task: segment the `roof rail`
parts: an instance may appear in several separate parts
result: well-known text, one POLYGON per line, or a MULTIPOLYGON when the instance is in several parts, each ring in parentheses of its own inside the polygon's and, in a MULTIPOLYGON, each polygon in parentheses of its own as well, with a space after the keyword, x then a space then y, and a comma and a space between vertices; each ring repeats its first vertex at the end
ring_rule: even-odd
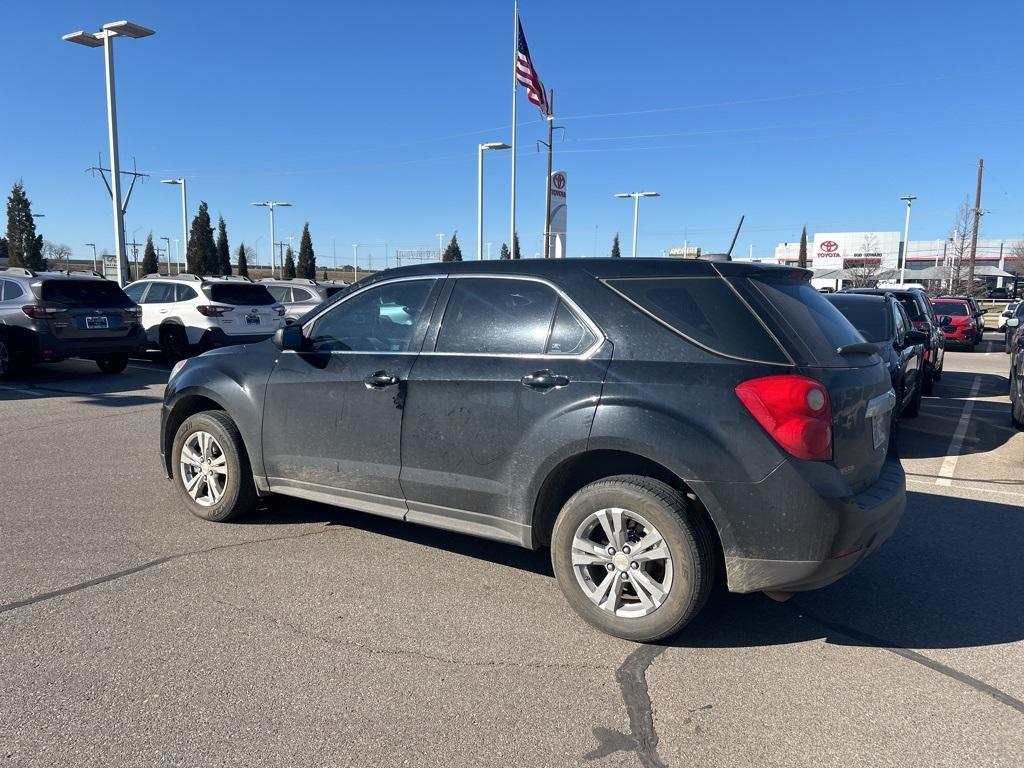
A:
POLYGON ((212 275, 207 276, 213 279, 219 279, 229 281, 237 281, 252 282, 250 278, 240 275, 222 275, 218 276, 212 275))
POLYGON ((24 267, 9 267, 1 271, 7 274, 28 277, 34 277, 36 273, 24 267))

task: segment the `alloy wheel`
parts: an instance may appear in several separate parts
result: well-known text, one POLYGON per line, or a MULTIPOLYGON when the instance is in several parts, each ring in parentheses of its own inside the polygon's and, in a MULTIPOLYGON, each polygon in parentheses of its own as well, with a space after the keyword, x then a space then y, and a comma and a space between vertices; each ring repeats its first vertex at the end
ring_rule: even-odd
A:
POLYGON ((572 545, 572 565, 579 586, 595 605, 613 615, 624 618, 638 618, 647 616, 663 604, 671 589, 673 580, 673 564, 668 545, 658 530, 639 513, 620 508, 607 508, 596 511, 585 518, 575 532, 572 545))
POLYGON ((180 458, 181 479, 187 493, 199 505, 208 507, 216 504, 223 497, 228 477, 227 459, 222 448, 214 436, 204 431, 198 431, 189 435, 182 446, 180 458))

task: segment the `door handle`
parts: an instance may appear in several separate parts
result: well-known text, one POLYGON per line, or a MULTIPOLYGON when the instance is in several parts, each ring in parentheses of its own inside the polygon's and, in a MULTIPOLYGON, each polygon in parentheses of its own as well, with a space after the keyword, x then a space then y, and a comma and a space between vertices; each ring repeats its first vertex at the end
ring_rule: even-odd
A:
POLYGON ((397 384, 399 381, 398 377, 385 371, 381 370, 368 375, 363 379, 364 385, 369 389, 383 389, 397 384))
POLYGON ((547 369, 527 374, 521 379, 521 383, 525 386, 529 388, 541 391, 545 391, 555 388, 566 386, 571 382, 568 376, 557 374, 547 369))

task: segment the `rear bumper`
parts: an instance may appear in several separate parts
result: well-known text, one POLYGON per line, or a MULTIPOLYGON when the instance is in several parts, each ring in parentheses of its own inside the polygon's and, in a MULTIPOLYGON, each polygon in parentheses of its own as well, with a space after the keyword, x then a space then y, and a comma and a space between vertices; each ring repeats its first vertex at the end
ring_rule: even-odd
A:
POLYGON ((723 543, 729 590, 734 592, 777 591, 800 591, 821 588, 841 578, 886 541, 898 525, 906 503, 906 479, 897 456, 889 455, 875 484, 858 494, 841 493, 846 484, 835 467, 825 464, 805 463, 806 473, 788 461, 758 484, 705 484, 694 487, 721 529, 724 520, 723 543))
POLYGON ((37 333, 34 346, 30 353, 34 361, 54 361, 74 357, 97 357, 109 355, 129 355, 139 353, 144 347, 146 336, 141 326, 137 326, 136 331, 128 336, 115 339, 61 339, 46 333, 37 333))

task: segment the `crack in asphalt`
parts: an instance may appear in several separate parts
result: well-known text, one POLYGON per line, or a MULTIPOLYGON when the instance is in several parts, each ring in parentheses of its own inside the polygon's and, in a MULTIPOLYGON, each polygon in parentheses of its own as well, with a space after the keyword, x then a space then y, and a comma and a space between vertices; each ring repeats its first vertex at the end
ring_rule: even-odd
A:
POLYGON ((455 666, 483 668, 534 669, 548 670, 569 669, 591 671, 607 671, 613 668, 609 665, 595 665, 574 663, 491 661, 482 661, 434 654, 402 648, 390 648, 368 644, 357 640, 327 636, 307 629, 285 619, 257 611, 248 606, 241 605, 220 599, 214 598, 214 602, 230 608, 256 619, 284 628, 298 636, 319 641, 327 645, 352 647, 369 655, 390 656, 408 656, 455 666))
POLYGON ((667 650, 668 646, 641 645, 628 655, 616 672, 616 679, 620 687, 630 724, 630 734, 600 727, 591 728, 599 743, 597 748, 585 754, 582 759, 589 761, 608 756, 618 751, 633 752, 637 755, 643 768, 667 768, 657 753, 659 739, 654 725, 652 705, 646 675, 648 669, 655 659, 667 650))
POLYGON ((227 549, 249 546, 268 542, 298 539, 321 534, 326 532, 330 529, 326 526, 318 530, 289 536, 270 537, 220 545, 164 556, 133 567, 54 590, 38 594, 29 598, 0 605, 0 613, 5 613, 52 599, 85 590, 98 585, 110 582, 139 573, 163 564, 177 560, 227 549))
POLYGON ((806 610, 797 604, 785 604, 801 618, 808 618, 834 633, 843 635, 866 646, 879 648, 923 666, 970 687, 1019 712, 1024 713, 1024 702, 987 683, 918 652, 906 648, 863 631, 825 620, 806 610))

